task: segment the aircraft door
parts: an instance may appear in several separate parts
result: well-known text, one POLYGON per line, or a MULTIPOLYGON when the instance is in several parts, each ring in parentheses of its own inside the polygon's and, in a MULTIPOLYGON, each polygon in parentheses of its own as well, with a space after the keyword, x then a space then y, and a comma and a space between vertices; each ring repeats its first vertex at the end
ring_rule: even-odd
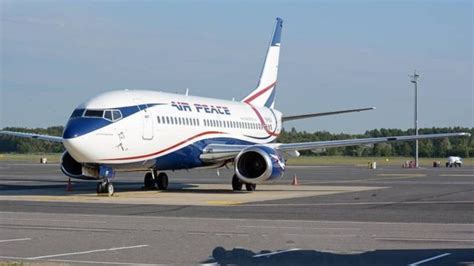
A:
POLYGON ((153 125, 153 121, 152 114, 150 110, 146 104, 139 104, 138 107, 142 114, 142 121, 143 125, 142 130, 142 138, 145 140, 152 140, 154 136, 153 125))

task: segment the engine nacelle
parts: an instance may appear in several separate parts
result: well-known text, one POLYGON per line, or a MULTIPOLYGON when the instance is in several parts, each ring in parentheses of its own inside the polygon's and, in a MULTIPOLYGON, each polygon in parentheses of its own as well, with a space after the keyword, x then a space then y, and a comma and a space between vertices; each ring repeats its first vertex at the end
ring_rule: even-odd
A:
POLYGON ((67 176, 75 178, 80 178, 82 175, 82 164, 78 163, 67 151, 62 154, 60 165, 61 165, 61 171, 67 176))
POLYGON ((285 169, 285 164, 283 159, 277 151, 269 147, 263 146, 253 146, 242 150, 237 156, 235 160, 235 172, 238 178, 245 183, 249 183, 253 184, 262 183, 266 181, 275 180, 280 178, 283 176, 285 169))
POLYGON ((77 162, 67 151, 62 155, 60 164, 61 166, 61 170, 66 176, 78 179, 84 179, 88 180, 93 179, 98 179, 99 175, 99 168, 84 167, 81 163, 77 162))

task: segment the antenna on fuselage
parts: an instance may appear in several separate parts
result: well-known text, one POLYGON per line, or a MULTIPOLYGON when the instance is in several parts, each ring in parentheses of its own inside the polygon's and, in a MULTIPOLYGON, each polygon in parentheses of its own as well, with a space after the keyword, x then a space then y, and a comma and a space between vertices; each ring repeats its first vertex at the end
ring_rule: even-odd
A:
POLYGON ((185 95, 188 96, 189 96, 189 88, 186 88, 186 90, 185 95))

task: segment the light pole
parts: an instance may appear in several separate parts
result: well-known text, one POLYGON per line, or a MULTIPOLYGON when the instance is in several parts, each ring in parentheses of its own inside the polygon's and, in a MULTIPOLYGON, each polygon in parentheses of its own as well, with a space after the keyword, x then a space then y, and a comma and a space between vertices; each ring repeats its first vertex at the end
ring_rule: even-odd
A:
MULTIPOLYGON (((416 70, 415 70, 413 75, 410 75, 411 79, 411 82, 414 83, 415 90, 415 94, 414 113, 414 121, 415 131, 415 135, 418 136, 418 114, 417 116, 418 111, 418 107, 417 100, 418 102, 417 89, 417 82, 418 78, 420 75, 416 73, 416 70)), ((419 167, 418 156, 418 140, 415 140, 415 167, 417 168, 419 167)))

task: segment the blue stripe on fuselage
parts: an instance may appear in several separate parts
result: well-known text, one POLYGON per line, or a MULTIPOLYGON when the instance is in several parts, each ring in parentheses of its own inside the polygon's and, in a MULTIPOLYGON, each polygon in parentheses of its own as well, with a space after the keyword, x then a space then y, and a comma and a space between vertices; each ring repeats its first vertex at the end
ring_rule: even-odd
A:
POLYGON ((155 168, 158 170, 170 170, 189 169, 199 167, 206 166, 204 162, 200 158, 201 153, 202 155, 203 150, 207 145, 212 144, 242 145, 252 145, 256 143, 230 138, 212 138, 198 141, 191 144, 169 154, 159 157, 155 159, 155 168))

